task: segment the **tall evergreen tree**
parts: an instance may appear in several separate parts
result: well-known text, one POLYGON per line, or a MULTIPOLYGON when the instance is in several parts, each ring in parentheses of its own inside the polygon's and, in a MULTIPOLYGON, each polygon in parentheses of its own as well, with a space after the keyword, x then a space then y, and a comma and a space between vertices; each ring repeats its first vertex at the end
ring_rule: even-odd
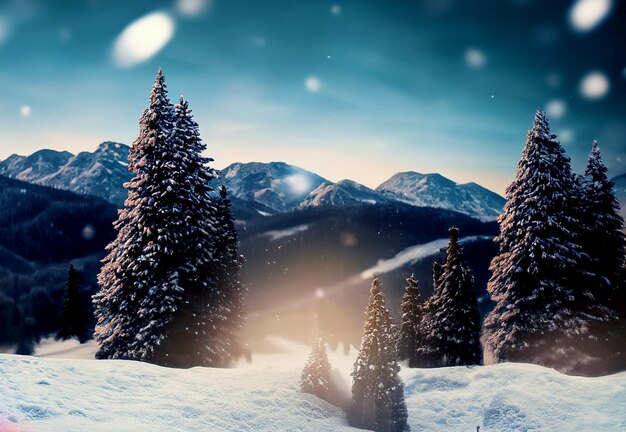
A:
POLYGON ((219 189, 219 197, 217 201, 217 225, 219 229, 217 235, 216 253, 221 258, 218 279, 219 290, 223 295, 223 300, 219 306, 225 312, 217 316, 223 316, 221 332, 224 336, 226 346, 226 360, 232 360, 242 355, 244 351, 237 339, 237 334, 242 328, 244 317, 244 305, 245 289, 240 282, 239 273, 244 259, 238 252, 238 236, 231 207, 231 203, 225 186, 221 185, 219 189))
POLYGON ((154 349, 165 339, 165 330, 180 302, 182 290, 178 285, 178 272, 170 270, 178 266, 171 254, 173 247, 171 237, 164 235, 167 225, 156 202, 159 197, 153 173, 159 157, 170 148, 173 128, 173 109, 168 98, 163 73, 159 69, 150 96, 150 105, 140 118, 140 131, 129 152, 129 167, 136 175, 125 186, 128 190, 128 197, 114 225, 118 232, 117 239, 107 247, 109 254, 105 258, 98 279, 101 289, 94 297, 95 312, 97 319, 95 334, 100 346, 96 358, 120 358, 150 360, 154 354, 154 349), (153 311, 160 313, 160 317, 147 317, 139 311, 150 305, 154 305, 153 311), (150 325, 154 338, 148 341, 140 333, 146 324, 150 325))
POLYGON ((595 364, 590 361, 586 367, 588 373, 606 373, 624 369, 626 365, 626 289, 624 266, 626 262, 626 237, 624 233, 624 222, 619 212, 620 208, 614 192, 614 184, 606 175, 607 169, 602 160, 598 143, 593 141, 583 182, 582 206, 583 210, 583 224, 586 229, 583 244, 585 253, 589 256, 588 269, 591 277, 590 286, 595 299, 607 309, 607 321, 597 322, 591 327, 591 333, 595 336, 594 343, 586 345, 588 356, 596 358, 595 364))
POLYGON ((419 363, 417 350, 420 342, 418 333, 422 317, 422 306, 420 300, 420 293, 419 284, 412 274, 406 280, 405 292, 402 300, 401 309, 402 319, 400 329, 400 335, 398 343, 398 355, 400 360, 408 360, 409 367, 417 367, 419 363))
POLYGON ((593 294, 580 282, 584 280, 585 256, 582 252, 578 201, 579 193, 569 160, 555 135, 551 133, 545 114, 539 110, 535 116, 533 127, 528 133, 525 149, 517 165, 516 178, 506 191, 507 202, 503 214, 499 217, 500 233, 496 240, 499 246, 499 253, 492 261, 490 268, 492 276, 488 284, 488 290, 496 305, 485 321, 485 344, 495 361, 523 361, 565 368, 574 356, 573 347, 589 334, 589 323, 594 320, 601 320, 604 312, 591 299, 593 294))
POLYGON ((463 254, 459 241, 459 230, 453 227, 449 229, 450 239, 446 251, 446 260, 444 264, 434 267, 434 277, 437 287, 436 291, 430 299, 423 317, 419 331, 423 339, 419 349, 421 356, 426 359, 429 366, 446 366, 477 365, 482 363, 482 350, 480 342, 480 334, 481 324, 478 309, 473 277, 471 271, 464 262, 463 254))
POLYGON ((183 366, 198 364, 196 336, 197 327, 181 325, 189 318, 185 306, 207 303, 203 297, 214 286, 211 272, 215 273, 212 236, 214 232, 215 213, 211 203, 209 182, 215 177, 212 170, 205 165, 210 160, 200 157, 199 150, 203 146, 194 132, 185 133, 168 98, 163 73, 159 69, 150 97, 150 106, 141 116, 139 136, 132 145, 129 155, 129 167, 136 175, 125 185, 128 190, 128 197, 115 225, 119 235, 108 247, 109 252, 98 278, 101 290, 94 298, 97 319, 96 337, 100 345, 97 358, 123 358, 150 361, 168 365, 183 366), (180 343, 174 343, 172 336, 165 344, 168 332, 180 337, 180 343))
POLYGON ((221 306, 225 303, 227 293, 222 290, 219 284, 221 263, 224 259, 222 252, 218 250, 220 227, 216 200, 211 196, 212 189, 210 185, 217 177, 216 173, 208 164, 214 160, 200 155, 207 148, 200 138, 199 127, 193 117, 187 101, 181 97, 174 110, 174 127, 173 140, 176 151, 177 165, 183 168, 182 176, 178 181, 184 185, 179 193, 179 208, 184 210, 187 228, 181 250, 181 254, 185 255, 188 268, 181 276, 181 286, 185 287, 182 304, 170 329, 171 336, 158 353, 162 363, 177 366, 193 366, 198 365, 220 367, 227 364, 225 347, 230 345, 229 335, 225 335, 221 329, 228 319, 221 306))
POLYGON ((58 334, 58 338, 67 339, 72 337, 76 337, 82 342, 88 338, 87 329, 89 318, 86 313, 80 297, 80 283, 81 273, 71 264, 68 269, 66 291, 63 310, 61 315, 62 327, 58 334))
POLYGON ((385 304, 378 279, 374 279, 370 292, 369 303, 365 311, 366 319, 359 354, 355 363, 353 373, 352 401, 349 416, 350 425, 361 428, 374 430, 378 432, 408 432, 410 428, 407 422, 408 414, 405 402, 403 385, 398 375, 399 368, 397 361, 397 339, 395 327, 385 304))
POLYGON ((315 395, 319 398, 332 403, 335 396, 335 391, 331 376, 331 367, 327 356, 325 344, 318 337, 313 344, 312 351, 303 369, 300 382, 300 387, 303 392, 315 395))
POLYGON ((596 298, 607 301, 616 306, 623 297, 622 290, 626 289, 623 283, 625 275, 624 268, 626 261, 626 237, 624 233, 624 221, 619 213, 620 207, 614 191, 614 183, 607 176, 607 169, 602 160, 600 150, 597 142, 593 141, 592 148, 585 173, 584 186, 584 224, 589 230, 584 242, 585 251, 590 257, 589 267, 592 274, 596 276, 596 281, 599 291, 595 292, 596 298))

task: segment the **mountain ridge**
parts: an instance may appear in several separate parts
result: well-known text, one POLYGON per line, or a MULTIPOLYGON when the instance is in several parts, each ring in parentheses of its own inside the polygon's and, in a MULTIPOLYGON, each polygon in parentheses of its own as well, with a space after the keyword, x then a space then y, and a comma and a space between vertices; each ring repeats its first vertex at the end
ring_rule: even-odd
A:
MULTIPOLYGON (((313 172, 297 166, 278 161, 270 162, 236 162, 220 170, 220 178, 217 183, 224 184, 245 211, 246 217, 265 216, 313 206, 363 205, 397 201, 416 206, 441 208, 460 212, 485 221, 494 220, 501 213, 505 198, 473 182, 459 184, 438 173, 421 174, 414 171, 406 171, 397 173, 373 189, 348 179, 332 182, 313 172)), ((121 207, 128 193, 122 185, 133 177, 127 163, 129 147, 121 143, 105 141, 92 152, 85 151, 74 155, 70 152, 42 149, 28 156, 12 155, 0 163, 0 174, 36 184, 69 190, 80 194, 100 197, 121 207)))
POLYGON ((375 190, 391 199, 418 206, 452 209, 472 216, 484 221, 494 220, 502 211, 505 201, 503 197, 473 182, 461 184, 455 182, 438 173, 423 174, 412 171, 398 172, 379 185, 375 190))

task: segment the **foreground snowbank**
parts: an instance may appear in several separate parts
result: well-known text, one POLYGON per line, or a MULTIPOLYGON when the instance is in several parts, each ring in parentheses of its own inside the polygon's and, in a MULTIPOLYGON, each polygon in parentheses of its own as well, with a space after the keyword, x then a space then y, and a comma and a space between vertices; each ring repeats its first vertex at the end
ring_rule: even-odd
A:
MULTIPOLYGON (((0 354, 0 431, 152 431, 331 431, 356 430, 347 426, 343 412, 321 400, 298 392, 296 385, 309 348, 281 341, 274 342, 282 352, 255 355, 253 363, 226 370, 207 369, 173 370, 136 362, 24 357, 0 354)), ((474 432, 479 424, 481 432, 498 431, 626 431, 626 373, 600 378, 569 377, 551 370, 532 365, 503 364, 495 366, 425 370, 405 369, 401 373, 405 383, 412 431, 453 431, 474 432)), ((347 382, 354 357, 330 352, 330 360, 347 382)))

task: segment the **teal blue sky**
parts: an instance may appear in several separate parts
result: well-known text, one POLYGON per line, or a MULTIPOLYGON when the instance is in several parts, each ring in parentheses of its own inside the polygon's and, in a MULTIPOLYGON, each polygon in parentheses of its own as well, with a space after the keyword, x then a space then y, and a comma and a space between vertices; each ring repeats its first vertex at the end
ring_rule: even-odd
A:
POLYGON ((511 179, 536 109, 545 109, 578 171, 582 170, 593 138, 599 139, 611 175, 626 173, 626 7, 623 2, 606 0, 607 9, 601 12, 579 2, 526 0, 489 1, 433 0, 393 1, 348 0, 342 1, 180 0, 176 1, 118 0, 57 1, 9 0, 0 2, 0 158, 47 148, 73 151, 92 150, 104 139, 132 143, 157 67, 163 67, 173 101, 182 93, 188 99, 218 169, 236 161, 283 161, 301 166, 330 179, 350 178, 372 187, 399 171, 438 172, 459 182, 475 181, 501 193, 511 179), (140 36, 139 46, 123 33, 132 24, 140 36), (162 38, 162 49, 145 52, 162 38))

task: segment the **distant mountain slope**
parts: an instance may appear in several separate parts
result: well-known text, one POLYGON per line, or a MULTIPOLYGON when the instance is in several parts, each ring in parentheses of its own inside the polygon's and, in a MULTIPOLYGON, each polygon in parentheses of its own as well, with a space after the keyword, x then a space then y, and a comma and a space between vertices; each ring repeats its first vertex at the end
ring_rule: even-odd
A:
POLYGON ((114 233, 112 223, 116 217, 116 209, 114 205, 99 198, 79 195, 71 192, 36 185, 0 176, 0 227, 0 245, 25 259, 32 261, 59 261, 102 251, 107 242, 111 240, 114 233))
POLYGON ((13 155, 4 161, 0 162, 0 174, 13 178, 33 183, 72 191, 77 193, 96 196, 118 205, 123 204, 127 194, 122 184, 132 178, 132 172, 128 171, 127 162, 129 147, 124 144, 112 142, 102 142, 94 152, 82 152, 76 155, 66 152, 58 152, 51 150, 41 150, 29 156, 23 156, 13 155))
POLYGON ((58 331, 68 265, 72 263, 83 272, 83 306, 89 310, 89 299, 96 289, 96 276, 105 253, 104 247, 114 238, 114 230, 111 222, 116 219, 116 206, 97 197, 79 195, 71 192, 32 184, 0 176, 0 278, 0 345, 9 344, 21 339, 20 323, 27 318, 32 318, 32 337, 58 331))
POLYGON ((389 202, 390 199, 379 193, 365 186, 350 180, 342 180, 336 183, 325 182, 310 193, 299 206, 301 208, 322 206, 329 205, 350 205, 364 203, 372 204, 389 202))
POLYGON ((396 174, 376 188, 376 191, 383 194, 389 198, 417 206, 424 206, 450 209, 466 214, 484 221, 494 220, 502 211, 505 201, 503 197, 475 183, 459 184, 439 174, 422 174, 414 172, 402 172, 396 174))
POLYGON ((61 152, 47 149, 42 149, 28 156, 12 155, 0 163, 0 175, 3 175, 20 180, 36 183, 41 179, 56 172, 63 166, 64 166, 73 155, 65 151, 61 152))
POLYGON ((357 345, 362 329, 363 309, 367 300, 371 277, 363 274, 373 272, 380 275, 389 308, 395 315, 398 311, 407 275, 413 273, 420 280, 423 300, 432 292, 432 262, 442 257, 437 253, 419 260, 410 259, 393 266, 379 265, 392 260, 408 248, 442 239, 445 247, 449 226, 459 226, 463 237, 486 236, 480 241, 464 244, 466 258, 475 275, 477 293, 481 301, 480 307, 483 314, 490 310, 491 304, 486 295, 486 283, 489 277, 488 266, 497 249, 491 238, 499 232, 496 222, 485 223, 456 212, 434 208, 421 208, 398 202, 392 202, 385 204, 343 206, 340 211, 330 206, 311 207, 251 221, 240 232, 241 252, 246 258, 241 279, 249 290, 246 303, 250 306, 249 331, 259 335, 266 333, 280 334, 306 342, 312 331, 311 314, 319 307, 321 332, 330 339, 347 340, 357 345))
POLYGON ((318 175, 304 169, 281 162, 273 162, 267 163, 251 162, 249 163, 234 163, 222 170, 219 182, 225 184, 232 195, 243 200, 258 202, 278 212, 287 211, 297 207, 305 198, 312 191, 326 180, 318 175))

